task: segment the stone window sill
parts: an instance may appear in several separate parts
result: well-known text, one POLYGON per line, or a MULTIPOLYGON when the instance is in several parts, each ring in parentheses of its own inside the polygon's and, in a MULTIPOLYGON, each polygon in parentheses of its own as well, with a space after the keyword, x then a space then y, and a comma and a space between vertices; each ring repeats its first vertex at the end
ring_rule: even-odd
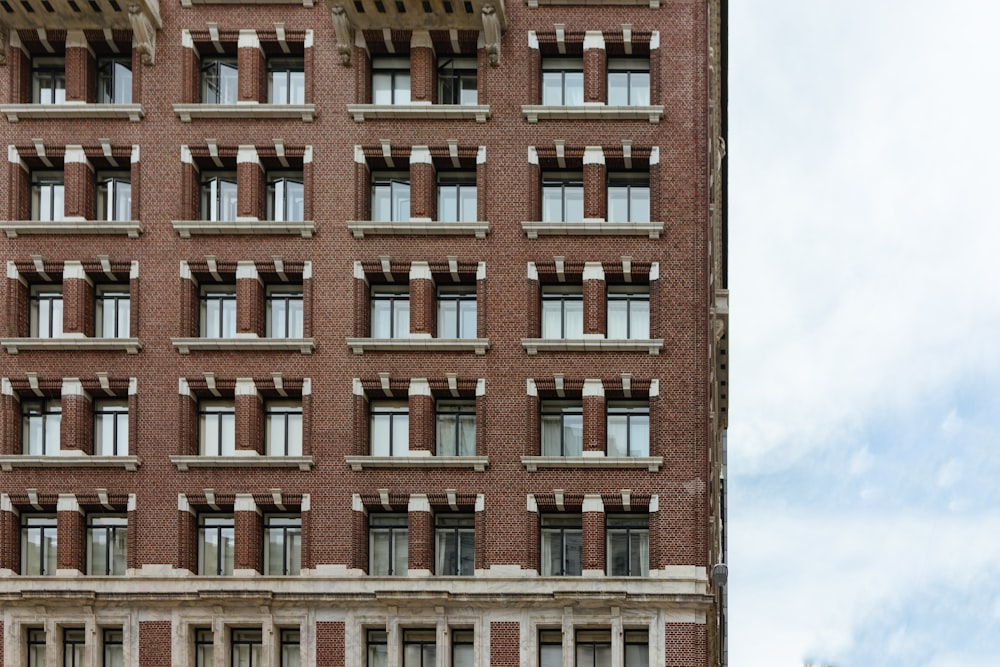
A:
POLYGON ((188 354, 192 351, 262 351, 267 352, 298 351, 302 354, 311 354, 315 348, 315 338, 267 338, 254 336, 242 338, 213 338, 185 337, 171 338, 171 342, 180 354, 188 354))
POLYGON ((254 102, 244 102, 235 104, 173 104, 173 110, 183 123, 188 123, 195 119, 294 119, 299 118, 305 122, 312 122, 316 116, 315 104, 294 105, 290 104, 270 104, 254 102))
POLYGON ((478 355, 484 355, 489 349, 489 338, 464 339, 419 337, 420 338, 347 338, 347 345, 355 354, 360 355, 366 352, 379 351, 395 352, 399 351, 422 352, 474 352, 478 355))
POLYGON ((265 456, 253 453, 234 456, 183 456, 173 455, 168 458, 174 464, 179 472, 185 472, 192 468, 297 468, 302 471, 310 471, 314 465, 313 456, 265 456))
POLYGON ((488 457, 480 456, 426 456, 345 456, 345 461, 353 471, 360 471, 366 468, 370 469, 377 468, 468 468, 478 472, 484 472, 488 464, 488 457))
POLYGON ((355 238, 362 238, 366 235, 473 235, 479 239, 486 238, 489 231, 489 222, 484 221, 466 222, 446 222, 426 220, 412 220, 404 222, 378 221, 348 221, 347 226, 355 238))
POLYGON ((521 457, 521 461, 527 472, 535 472, 540 469, 572 469, 586 468, 609 469, 627 469, 646 468, 650 472, 658 472, 663 463, 662 457, 608 457, 600 455, 598 456, 563 457, 537 456, 529 456, 521 457))
POLYGON ((665 108, 661 105, 641 106, 611 106, 600 104, 574 106, 538 105, 522 105, 522 114, 529 123, 536 123, 540 120, 646 120, 653 124, 659 123, 663 116, 665 108))
POLYGON ((138 238, 143 229, 139 221, 68 220, 54 221, 24 220, 20 221, 0 221, 0 228, 8 238, 15 238, 19 235, 40 234, 68 234, 81 235, 85 234, 106 235, 126 235, 130 238, 138 238))
POLYGON ((273 221, 249 219, 232 221, 178 220, 172 221, 173 227, 181 238, 189 238, 193 235, 300 235, 304 238, 311 238, 315 232, 315 221, 273 221))
POLYGON ((664 222, 609 222, 602 220, 585 220, 583 221, 555 222, 527 221, 521 223, 522 228, 529 239, 535 239, 541 236, 561 235, 568 236, 647 236, 651 239, 659 239, 664 227, 664 222))
POLYGON ((612 351, 623 352, 647 352, 651 355, 658 355, 663 346, 663 339, 607 339, 603 338, 567 339, 521 338, 522 345, 529 355, 534 355, 540 352, 608 352, 612 351))
POLYGON ((59 455, 46 456, 24 455, 14 455, 0 456, 0 471, 8 472, 15 468, 118 468, 135 472, 142 463, 137 456, 93 456, 82 454, 75 454, 69 455, 64 452, 59 455))
POLYGON ((194 5, 205 5, 216 4, 220 5, 231 4, 240 4, 244 5, 251 4, 274 5, 302 5, 303 7, 310 8, 314 6, 313 0, 180 0, 181 7, 186 8, 190 8, 194 5))
POLYGON ((132 122, 138 122, 144 118, 144 111, 141 104, 100 104, 77 102, 68 102, 60 104, 8 104, 0 105, 0 113, 5 114, 9 122, 16 123, 23 119, 58 120, 83 119, 102 119, 106 120, 121 119, 126 119, 132 122))
POLYGON ((81 337, 41 338, 26 337, 20 338, 8 338, 0 339, 0 345, 10 354, 17 354, 21 351, 29 350, 52 351, 125 351, 130 354, 136 354, 143 348, 138 338, 95 338, 81 337))
POLYGON ((429 104, 389 105, 365 104, 352 104, 347 106, 348 112, 356 122, 363 122, 367 120, 390 119, 437 120, 474 120, 478 123, 485 123, 491 114, 489 105, 451 105, 429 104))

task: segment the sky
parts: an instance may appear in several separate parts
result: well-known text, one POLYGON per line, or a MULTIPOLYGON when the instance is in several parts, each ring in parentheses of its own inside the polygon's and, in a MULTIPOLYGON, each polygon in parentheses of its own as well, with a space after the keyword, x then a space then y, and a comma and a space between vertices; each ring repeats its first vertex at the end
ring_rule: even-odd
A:
POLYGON ((1000 667, 1000 262, 1000 214, 994 200, 1000 189, 1000 136, 992 122, 1000 116, 1000 2, 988 0, 729 0, 729 187, 730 403, 728 442, 729 506, 729 664, 735 667, 801 667, 808 663, 841 667, 1000 667))

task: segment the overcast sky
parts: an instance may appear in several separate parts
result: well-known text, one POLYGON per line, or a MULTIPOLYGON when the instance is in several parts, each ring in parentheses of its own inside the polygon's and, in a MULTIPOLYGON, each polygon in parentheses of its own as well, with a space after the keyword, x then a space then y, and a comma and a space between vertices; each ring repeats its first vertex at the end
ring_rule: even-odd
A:
POLYGON ((729 470, 730 486, 730 664, 734 667, 800 667, 807 662, 845 667, 997 667, 1000 663, 1000 220, 998 210, 1000 143, 995 123, 1000 116, 1000 1, 988 0, 730 0, 729 244, 731 307, 729 470))

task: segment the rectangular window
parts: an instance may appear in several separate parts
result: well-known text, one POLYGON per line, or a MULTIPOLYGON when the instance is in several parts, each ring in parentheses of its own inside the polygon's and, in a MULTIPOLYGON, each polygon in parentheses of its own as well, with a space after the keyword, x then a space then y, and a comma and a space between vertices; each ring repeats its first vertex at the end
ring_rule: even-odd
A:
POLYGON ((235 338, 236 326, 236 313, 237 303, 235 285, 212 285, 202 287, 200 293, 200 335, 205 338, 235 338))
POLYGON ((474 288, 456 287, 447 287, 438 289, 437 298, 438 319, 437 324, 437 337, 442 338, 451 338, 468 339, 477 337, 477 313, 476 292, 474 288))
POLYGON ((648 403, 625 401, 608 401, 607 406, 607 457, 649 456, 650 435, 649 410, 648 403))
POLYGON ((85 629, 81 628, 63 628, 62 632, 63 638, 63 654, 62 667, 83 667, 84 663, 84 659, 86 638, 85 629))
POLYGON ((410 336, 410 305, 408 287, 372 286, 371 291, 371 334, 373 338, 406 338, 410 336))
POLYGON ((562 632, 559 630, 543 630, 539 631, 538 639, 539 651, 539 667, 562 667, 563 663, 562 657, 563 653, 562 648, 562 632))
POLYGON ((214 632, 209 629, 200 628, 194 630, 195 667, 214 667, 214 632))
POLYGON ((26 632, 26 643, 27 667, 47 667, 46 654, 46 634, 43 628, 28 628, 26 632))
POLYGON ((86 549, 87 571, 88 575, 107 576, 122 576, 126 574, 128 545, 128 524, 126 515, 89 515, 87 526, 87 544, 86 549))
POLYGON ((57 521, 55 515, 22 515, 21 524, 21 574, 29 576, 50 576, 56 574, 57 562, 57 521))
POLYGON ((580 576, 582 572, 582 514, 556 514, 554 515, 542 515, 540 532, 541 542, 541 576, 580 576))
POLYGON ((541 456, 582 456, 582 436, 583 426, 582 403, 578 401, 569 402, 563 401, 546 401, 542 403, 541 414, 541 456))
POLYGON ((203 175, 201 180, 200 219, 206 221, 232 221, 237 219, 237 178, 235 173, 227 172, 210 172, 203 175))
POLYGON ((543 172, 542 177, 542 222, 578 222, 584 219, 584 197, 583 176, 582 172, 543 172))
POLYGON ((109 221, 131 221, 131 187, 130 174, 126 172, 101 172, 97 174, 96 215, 98 220, 109 221))
POLYGON ((476 456, 476 407, 474 401, 465 401, 457 400, 451 401, 441 400, 436 402, 436 455, 441 456, 476 456))
POLYGON ((437 180, 437 193, 438 197, 437 210, 438 220, 444 222, 474 222, 478 219, 476 172, 446 171, 438 173, 437 180))
POLYGON ((436 629, 404 629, 402 633, 403 637, 403 667, 436 667, 436 629))
POLYGON ((647 515, 609 514, 606 518, 607 548, 607 567, 609 576, 649 576, 649 524, 647 515))
POLYGON ((303 432, 302 424, 303 414, 301 401, 266 401, 265 406, 265 450, 268 456, 302 456, 303 432))
POLYGON ((264 571, 266 575, 283 576, 292 576, 300 574, 301 566, 301 515, 269 515, 264 517, 265 535, 265 546, 264 571))
POLYGON ((127 400, 113 399, 103 399, 94 402, 93 407, 94 430, 93 451, 95 456, 127 456, 129 439, 128 424, 128 405, 127 400))
POLYGON ((57 455, 60 449, 61 409, 61 402, 57 400, 25 400, 21 402, 22 422, 22 454, 33 456, 48 456, 57 455))
POLYGON ((124 667, 123 631, 119 629, 104 629, 102 634, 103 656, 103 663, 102 667, 124 667))
POLYGON ((208 57, 201 60, 201 102, 205 104, 235 104, 238 99, 238 78, 237 59, 230 57, 208 57))
POLYGON ((578 339, 583 338, 583 299, 582 286, 543 286, 541 297, 541 337, 548 339, 578 339))
POLYGON ((65 90, 66 86, 65 71, 65 57, 37 57, 32 59, 32 102, 36 104, 61 104, 65 102, 65 90))
POLYGON ((624 630, 624 667, 649 667, 649 651, 648 630, 624 630))
POLYGON ((407 456, 409 452, 409 424, 408 403, 404 401, 379 401, 371 403, 370 414, 370 455, 375 456, 407 456))
POLYGON ((266 325, 267 335, 272 338, 301 338, 303 334, 304 298, 302 285, 295 285, 287 286, 279 285, 277 286, 268 286, 266 290, 266 325))
POLYGON ((304 61, 302 57, 269 58, 267 62, 268 76, 268 103, 275 104, 301 105, 305 103, 305 84, 304 61))
POLYGON ((200 454, 204 456, 231 456, 235 454, 235 403, 231 400, 221 400, 217 401, 199 401, 199 432, 200 454))
POLYGON ((542 105, 571 106, 583 105, 583 96, 584 80, 582 59, 572 58, 546 58, 542 64, 542 105))
POLYGON ((436 564, 435 573, 440 576, 473 576, 475 572, 475 515, 462 515, 440 514, 435 517, 435 546, 436 564))
POLYGON ((97 66, 97 102, 103 104, 132 104, 132 66, 130 58, 114 58, 108 57, 98 59, 97 66))
POLYGON ((369 515, 369 576, 406 576, 408 567, 408 516, 404 514, 383 514, 375 513, 369 515))
POLYGON ((301 650, 300 647, 300 630, 296 629, 282 629, 280 632, 280 667, 300 667, 301 650))
POLYGON ((234 562, 234 519, 232 514, 227 515, 205 515, 199 516, 198 530, 198 574, 212 576, 224 576, 233 574, 234 562))
POLYGON ((366 634, 366 667, 388 667, 388 651, 387 632, 383 630, 368 630, 366 634))
POLYGON ((33 172, 31 176, 31 219, 38 221, 61 221, 65 219, 64 206, 65 199, 64 176, 62 172, 33 172))
POLYGON ((650 221, 650 185, 648 173, 624 172, 620 173, 609 173, 607 179, 607 222, 623 223, 628 222, 640 222, 644 223, 650 221))
POLYGON ((410 96, 411 80, 409 59, 405 57, 373 57, 372 62, 372 103, 382 105, 397 105, 410 103, 410 96))
POLYGON ((230 630, 231 642, 232 667, 259 667, 262 663, 262 631, 258 629, 234 629, 230 630))
POLYGON ((610 630, 601 630, 581 629, 576 631, 576 667, 606 667, 611 664, 611 635, 610 630))
POLYGON ((645 106, 650 104, 650 68, 648 59, 632 58, 608 58, 608 64, 607 87, 608 105, 615 106, 645 106))
POLYGON ((304 184, 302 172, 274 172, 267 175, 267 220, 290 222, 300 222, 304 220, 304 184))
POLYGON ((650 303, 648 287, 616 286, 609 286, 607 292, 607 339, 648 339, 650 335, 650 303))
POLYGON ((473 667, 475 663, 474 640, 474 631, 470 629, 452 629, 451 634, 451 667, 473 667))
POLYGON ((96 287, 95 300, 95 336, 101 338, 128 338, 130 334, 130 292, 128 286, 108 285, 100 285, 96 287))
POLYGON ((475 57, 443 57, 439 57, 437 69, 438 95, 437 104, 477 105, 478 101, 477 86, 477 61, 475 57))
POLYGON ((61 285, 53 285, 49 286, 31 286, 29 293, 29 336, 39 338, 54 338, 61 337, 63 332, 63 289, 61 285))
POLYGON ((406 222, 410 220, 410 177, 408 172, 377 172, 372 172, 371 183, 371 206, 372 220, 379 222, 406 222))

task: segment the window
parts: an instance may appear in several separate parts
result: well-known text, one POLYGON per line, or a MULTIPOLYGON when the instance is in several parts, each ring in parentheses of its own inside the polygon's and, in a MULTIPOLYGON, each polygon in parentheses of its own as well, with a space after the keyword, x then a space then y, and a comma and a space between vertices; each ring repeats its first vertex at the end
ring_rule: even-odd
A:
POLYGON ((200 628, 195 630, 194 634, 195 656, 195 667, 213 667, 214 663, 214 632, 209 629, 200 628))
POLYGON ((63 331, 63 292, 61 284, 51 286, 32 286, 29 293, 29 336, 39 338, 56 338, 61 336, 63 331))
POLYGON ((451 632, 451 667, 471 667, 475 664, 474 641, 474 631, 470 629, 453 629, 451 632))
POLYGON ((624 667, 649 667, 649 653, 648 630, 624 630, 624 667))
POLYGON ((236 324, 236 309, 237 305, 235 285, 213 285, 202 287, 200 295, 201 336, 207 338, 235 338, 236 324))
POLYGON ((410 88, 411 84, 410 65, 408 58, 392 57, 374 57, 372 61, 372 104, 397 105, 410 103, 410 88))
POLYGON ((541 332, 542 338, 551 339, 578 339, 583 337, 583 297, 582 288, 578 286, 543 286, 541 300, 541 332))
POLYGON ((404 629, 402 633, 403 637, 403 667, 436 667, 436 629, 404 629))
POLYGON ((265 450, 268 456, 302 456, 302 443, 303 439, 302 422, 302 406, 301 401, 266 401, 265 406, 265 450))
POLYGON ((269 338, 302 338, 303 332, 304 297, 302 286, 269 286, 266 291, 266 326, 269 338))
POLYGON ((407 574, 408 566, 408 518, 406 514, 371 514, 368 519, 369 523, 369 576, 403 576, 407 574))
POLYGON ((542 222, 567 222, 582 221, 584 217, 584 200, 583 177, 582 172, 545 172, 542 176, 542 222))
POLYGON ((635 456, 649 456, 649 408, 647 403, 624 401, 609 401, 607 405, 607 456, 612 457, 635 456))
POLYGON ((476 338, 477 334, 477 312, 476 293, 474 288, 449 288, 439 288, 437 295, 438 316, 437 329, 437 335, 441 338, 457 338, 461 339, 476 338))
POLYGON ((229 57, 216 57, 212 58, 203 58, 201 65, 201 102, 207 104, 236 104, 238 97, 238 80, 237 59, 229 57))
POLYGON ((624 514, 609 514, 606 518, 607 548, 607 560, 608 576, 649 576, 649 529, 648 516, 624 514))
POLYGON ((608 105, 619 106, 646 106, 650 104, 650 76, 648 59, 618 58, 609 58, 607 68, 608 72, 607 85, 608 105))
POLYGON ((264 572, 268 575, 299 575, 301 566, 301 517, 297 515, 267 515, 264 520, 266 545, 264 563, 264 572))
POLYGON ((86 636, 84 628, 64 628, 62 632, 63 636, 63 656, 62 667, 83 667, 84 663, 85 645, 86 636))
POLYGON ((442 400, 436 402, 436 453, 440 456, 476 456, 476 410, 474 401, 448 401, 442 400))
POLYGON ((92 575, 102 575, 121 576, 126 574, 128 545, 127 541, 128 529, 126 516, 116 515, 92 515, 88 517, 87 532, 87 574, 92 575))
POLYGON ((611 664, 611 634, 609 630, 599 630, 581 629, 576 631, 576 667, 606 667, 611 664))
POLYGON ((57 455, 60 449, 61 402, 57 400, 26 400, 21 402, 22 422, 22 454, 36 456, 44 456, 57 455))
POLYGON ((32 188, 31 209, 32 219, 39 221, 64 221, 64 202, 65 198, 64 177, 62 172, 32 172, 32 188))
POLYGON ((441 57, 438 62, 437 72, 438 90, 437 104, 447 104, 474 105, 478 103, 477 84, 477 62, 475 57, 441 57))
POLYGON ((235 454, 235 406, 234 401, 219 400, 221 401, 200 401, 199 406, 199 431, 200 453, 205 456, 231 456, 235 454))
POLYGON ((99 285, 96 289, 95 318, 95 333, 97 337, 110 338, 128 338, 130 334, 130 292, 128 286, 108 285, 99 285))
POLYGON ((582 515, 578 514, 541 515, 541 576, 580 576, 582 572, 582 515))
POLYGON ((372 174, 371 186, 372 208, 372 220, 383 222, 405 222, 410 220, 410 177, 408 172, 376 172, 372 174))
POLYGON ((303 176, 301 172, 277 172, 268 174, 267 191, 267 220, 291 222, 300 222, 304 220, 304 193, 303 176))
POLYGON ((49 576, 56 574, 57 564, 57 521, 55 515, 22 515, 21 526, 21 575, 49 576))
POLYGON ((367 659, 365 667, 388 667, 388 651, 387 632, 383 630, 368 630, 366 634, 367 659))
POLYGON ((305 84, 304 61, 302 57, 270 58, 267 63, 268 75, 268 102, 272 104, 289 104, 300 105, 305 103, 305 84))
POLYGON ((132 79, 131 58, 99 58, 97 65, 97 74, 98 80, 97 99, 98 103, 107 104, 132 104, 132 79))
POLYGON ((583 97, 584 79, 582 59, 568 58, 548 58, 542 62, 542 105, 573 106, 583 105, 583 97))
POLYGON ((126 172, 102 172, 97 175, 97 184, 96 211, 98 220, 113 221, 126 221, 131 220, 131 189, 130 174, 126 172))
POLYGON ((231 515, 199 515, 198 532, 198 574, 211 576, 232 575, 234 566, 234 519, 231 515))
POLYGON ((475 572, 475 519, 473 515, 436 515, 435 520, 435 536, 436 574, 444 576, 472 576, 475 572))
POLYGON ((539 644, 539 667, 562 667, 562 632, 559 630, 543 630, 539 630, 538 646, 539 644))
POLYGON ((234 629, 231 632, 232 667, 260 667, 262 659, 262 631, 258 629, 234 629))
POLYGON ((583 425, 582 404, 578 402, 567 402, 547 401, 542 404, 541 415, 541 456, 582 456, 583 425))
POLYGON ((65 57, 37 57, 32 59, 32 102, 36 104, 61 104, 65 102, 66 79, 65 74, 65 57))
POLYGON ((46 658, 46 634, 43 628, 28 628, 26 632, 26 639, 27 667, 46 667, 47 663, 46 658))
POLYGON ((640 288, 621 286, 609 286, 607 294, 607 339, 648 339, 650 335, 650 305, 648 288, 644 287, 640 288))
POLYGON ((410 334, 410 306, 408 289, 404 287, 373 286, 371 293, 371 330, 373 338, 407 338, 410 334))
POLYGON ((124 667, 123 632, 119 629, 104 629, 102 634, 103 654, 103 667, 124 667))
POLYGON ((407 402, 387 401, 380 401, 371 403, 370 416, 370 451, 372 456, 407 456, 409 452, 409 434, 408 429, 409 421, 408 406, 407 402))
POLYGON ((300 631, 297 629, 282 629, 280 632, 280 667, 300 667, 300 631))
POLYGON ((649 177, 647 173, 624 172, 624 173, 608 173, 607 204, 607 210, 608 222, 650 222, 650 194, 649 177))
POLYGON ((210 172, 202 175, 201 186, 201 219, 207 221, 231 221, 236 219, 237 203, 237 179, 235 173, 227 172, 210 172))
POLYGON ((438 220, 444 222, 475 222, 478 217, 476 176, 475 172, 446 171, 438 173, 437 180, 437 192, 438 196, 437 213, 438 220))
POLYGON ((93 450, 95 456, 127 456, 129 439, 128 432, 128 405, 126 400, 119 400, 106 399, 95 401, 93 409, 94 423, 94 431, 93 450))

